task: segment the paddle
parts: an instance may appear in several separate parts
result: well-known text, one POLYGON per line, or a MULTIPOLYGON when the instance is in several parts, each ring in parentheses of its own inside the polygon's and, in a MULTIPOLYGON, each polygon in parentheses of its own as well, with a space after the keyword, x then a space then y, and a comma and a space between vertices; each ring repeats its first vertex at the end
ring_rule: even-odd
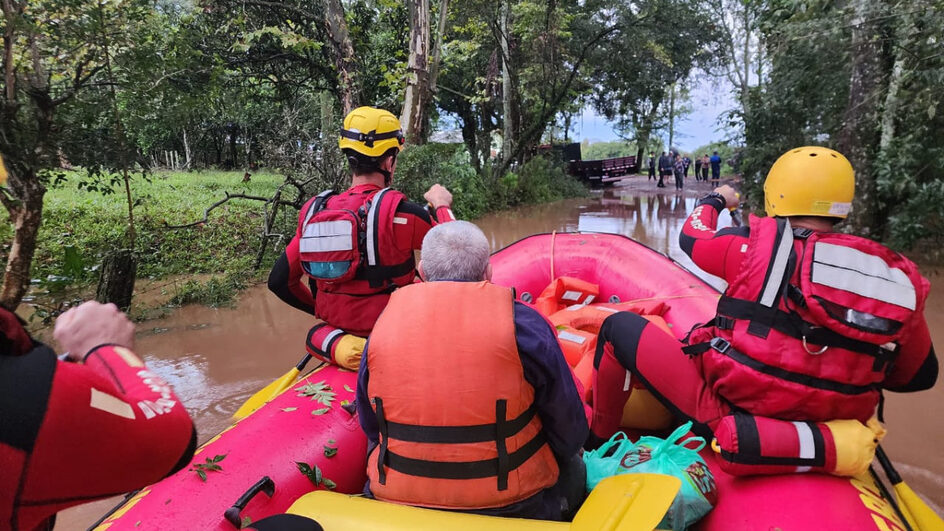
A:
POLYGON ((254 394, 234 413, 233 418, 240 420, 247 416, 292 385, 297 377, 311 359, 313 354, 307 353, 298 364, 282 376, 254 394))
POLYGON ((900 507, 905 516, 915 531, 944 531, 944 520, 933 511, 903 480, 894 467, 881 446, 879 445, 876 450, 876 456, 897 495, 900 507))

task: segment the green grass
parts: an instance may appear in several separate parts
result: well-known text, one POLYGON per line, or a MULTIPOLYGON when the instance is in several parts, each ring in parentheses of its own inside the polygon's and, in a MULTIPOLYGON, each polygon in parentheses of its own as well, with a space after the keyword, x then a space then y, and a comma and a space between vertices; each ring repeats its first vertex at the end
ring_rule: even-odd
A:
MULTIPOLYGON (((137 235, 138 277, 157 278, 178 274, 248 272, 256 255, 263 218, 262 202, 242 199, 233 199, 209 213, 208 223, 186 229, 169 230, 164 224, 184 224, 202 219, 206 208, 223 197, 227 192, 269 197, 283 180, 280 175, 263 172, 253 174, 250 183, 242 183, 242 172, 203 171, 188 173, 155 173, 146 180, 137 175, 132 182, 132 195, 137 204, 134 210, 137 235)), ((122 245, 127 224, 125 196, 121 188, 108 195, 79 189, 82 174, 70 173, 65 181, 49 189, 46 195, 38 248, 33 262, 32 277, 54 291, 67 285, 97 282, 99 264, 107 251, 122 245)), ((280 214, 279 224, 290 229, 297 215, 293 210, 280 214)), ((0 241, 12 241, 13 226, 8 222, 0 226, 0 241)), ((4 262, 9 248, 7 243, 2 251, 4 262)), ((266 256, 269 263, 275 256, 266 256)))
MULTIPOLYGON (((162 172, 133 178, 132 185, 136 233, 137 275, 139 279, 161 279, 174 276, 202 275, 201 280, 187 279, 168 303, 173 304, 201 303, 213 306, 227 304, 249 279, 262 277, 288 242, 270 242, 258 273, 251 270, 259 248, 264 213, 263 202, 236 198, 211 211, 207 222, 190 228, 170 229, 166 225, 179 225, 202 220, 205 209, 230 192, 269 198, 283 181, 282 176, 262 171, 253 174, 250 183, 242 183, 242 172, 204 171, 196 172, 162 172)), ((43 218, 31 274, 42 298, 42 291, 50 293, 53 304, 84 294, 98 281, 100 263, 108 252, 126 245, 127 209, 123 187, 107 194, 82 189, 81 184, 89 179, 81 172, 68 172, 63 180, 50 187, 45 196, 43 218)), ((431 183, 440 181, 455 193, 457 214, 466 220, 487 212, 520 204, 543 202, 586 194, 586 189, 546 160, 539 157, 494 183, 474 171, 459 146, 433 146, 411 147, 411 156, 404 156, 396 186, 418 201, 431 183)), ((290 236, 298 219, 296 210, 282 207, 274 230, 290 236)), ((0 260, 5 262, 14 231, 9 221, 0 225, 0 260)))

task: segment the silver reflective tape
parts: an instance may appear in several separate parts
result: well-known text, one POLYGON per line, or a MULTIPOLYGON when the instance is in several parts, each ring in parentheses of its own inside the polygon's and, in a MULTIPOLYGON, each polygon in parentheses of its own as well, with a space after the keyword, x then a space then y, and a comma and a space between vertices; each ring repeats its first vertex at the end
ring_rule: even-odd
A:
POLYGON ((631 383, 631 372, 627 370, 626 373, 624 381, 623 389, 624 393, 625 391, 629 391, 631 383))
MULTIPOLYGON (((799 447, 799 453, 798 457, 802 459, 811 459, 815 458, 815 444, 811 428, 806 423, 800 422, 792 422, 797 432, 799 447)), ((812 468, 808 466, 799 466, 795 471, 800 473, 809 471, 812 468)))
POLYGON ((907 275, 901 269, 890 267, 882 258, 852 248, 818 241, 814 248, 814 261, 812 269, 812 282, 851 292, 912 310, 916 308, 916 295, 915 288, 907 275))
POLYGON ((582 293, 577 291, 566 291, 561 297, 562 300, 578 301, 582 295, 582 293))
POLYGON ((772 307, 777 298, 778 292, 783 280, 791 251, 793 246, 793 235, 792 228, 788 220, 786 221, 783 234, 775 254, 771 271, 761 297, 760 302, 763 306, 772 307))
POLYGON ((586 338, 577 334, 572 333, 565 330, 560 330, 558 333, 558 338, 562 340, 569 341, 581 345, 586 341, 586 338))
POLYGON ((374 195, 367 217, 367 226, 366 233, 368 266, 377 266, 378 260, 376 247, 378 242, 374 230, 375 221, 382 197, 390 188, 384 188, 374 195))
POLYGON ((393 219, 393 223, 396 224, 402 224, 404 225, 408 223, 408 219, 403 217, 394 217, 393 219))
POLYGON ((321 351, 326 354, 330 355, 328 349, 332 340, 336 337, 344 333, 341 329, 337 329, 327 335, 321 346, 321 351))
POLYGON ((592 303, 595 298, 595 296, 594 295, 590 295, 584 300, 583 304, 588 304, 592 303))
POLYGON ((299 248, 301 252, 314 252, 345 251, 353 249, 353 224, 349 221, 339 220, 311 223, 306 225, 302 236, 299 242, 299 248))

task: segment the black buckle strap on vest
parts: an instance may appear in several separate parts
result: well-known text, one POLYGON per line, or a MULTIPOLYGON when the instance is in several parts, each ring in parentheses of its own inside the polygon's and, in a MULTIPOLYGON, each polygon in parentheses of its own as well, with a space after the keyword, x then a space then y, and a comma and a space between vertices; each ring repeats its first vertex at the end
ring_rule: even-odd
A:
MULTIPOLYGON (((462 480, 487 478, 496 476, 499 465, 498 458, 476 461, 455 462, 433 461, 405 457, 389 451, 386 454, 386 466, 401 473, 408 475, 438 479, 455 479, 462 480)), ((539 434, 515 451, 508 455, 508 471, 514 470, 521 466, 544 446, 547 442, 543 432, 539 434)))
POLYGON ((763 456, 759 432, 754 416, 741 411, 734 411, 734 416, 738 445, 738 452, 732 452, 722 449, 721 454, 726 461, 733 463, 751 465, 764 465, 821 467, 825 465, 825 445, 823 435, 815 423, 804 422, 809 428, 813 438, 814 448, 814 457, 810 458, 775 456, 763 456))
POLYGON ((791 230, 793 230, 794 238, 797 239, 808 239, 814 232, 812 229, 795 227, 791 230))
POLYGON ((355 274, 355 279, 362 280, 367 280, 372 288, 382 287, 389 280, 403 276, 415 270, 415 258, 411 255, 409 259, 399 264, 393 265, 380 265, 374 266, 362 265, 355 274))
POLYGON ((500 491, 507 490, 508 486, 509 462, 509 457, 505 440, 506 436, 512 435, 516 432, 508 432, 506 420, 507 408, 507 400, 501 399, 496 401, 496 414, 495 435, 497 454, 497 489, 500 491))
MULTIPOLYGON (((445 444, 457 444, 496 441, 496 424, 487 424, 464 426, 425 426, 406 424, 388 421, 386 425, 387 434, 394 439, 410 442, 445 444)), ((505 417, 499 417, 503 423, 505 438, 517 433, 526 427, 536 415, 536 408, 532 405, 516 418, 506 422, 505 417)), ((500 399, 496 404, 496 412, 498 412, 498 404, 507 402, 500 399)))
POLYGON ((496 423, 467 426, 421 426, 387 421, 383 416, 382 400, 377 396, 374 400, 378 419, 378 426, 381 436, 378 460, 379 477, 381 484, 385 483, 384 467, 388 467, 401 473, 414 476, 441 479, 479 479, 497 476, 498 490, 507 490, 509 473, 522 465, 547 443, 542 431, 515 451, 508 453, 506 440, 525 429, 535 417, 536 409, 533 404, 514 419, 507 421, 507 399, 496 400, 495 413, 496 423), (496 443, 497 457, 493 459, 461 462, 434 461, 405 457, 389 451, 387 445, 388 438, 410 442, 441 444, 461 444, 481 442, 492 442, 496 443))
POLYGON ((385 465, 388 459, 388 426, 384 414, 382 399, 376 396, 373 400, 376 411, 376 415, 378 423, 378 429, 380 436, 379 447, 380 445, 377 462, 379 483, 383 485, 386 481, 385 465))
POLYGON ((711 348, 710 342, 699 343, 685 346, 681 348, 682 352, 690 357, 700 355, 707 351, 711 348))
POLYGON ((763 363, 732 347, 726 339, 715 337, 709 343, 711 348, 739 363, 758 372, 783 380, 814 388, 846 395, 859 395, 881 389, 877 384, 857 385, 843 383, 791 371, 763 363))
POLYGON ((722 296, 717 307, 718 314, 734 320, 764 321, 763 325, 795 339, 806 340, 808 344, 840 348, 876 358, 872 369, 877 372, 888 368, 897 355, 897 345, 892 349, 847 337, 824 327, 815 326, 802 320, 798 314, 785 312, 776 308, 774 312, 756 311, 760 305, 752 301, 722 296))

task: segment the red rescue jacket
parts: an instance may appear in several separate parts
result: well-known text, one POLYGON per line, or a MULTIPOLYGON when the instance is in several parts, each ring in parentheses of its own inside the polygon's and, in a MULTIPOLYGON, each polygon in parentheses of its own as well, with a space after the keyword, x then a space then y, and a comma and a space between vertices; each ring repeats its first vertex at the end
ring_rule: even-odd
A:
POLYGON ((714 321, 692 332, 687 354, 701 354, 702 369, 708 383, 720 396, 753 414, 789 420, 827 421, 834 419, 857 419, 864 423, 874 414, 883 380, 895 360, 898 343, 912 318, 920 318, 930 286, 911 261, 873 241, 858 236, 793 229, 785 218, 751 218, 750 240, 740 271, 721 298, 714 321))
POLYGON ((137 357, 123 347, 104 345, 92 350, 84 364, 60 362, 49 347, 32 341, 11 313, 0 308, 0 339, 27 339, 29 350, 13 348, 4 340, 0 358, 0 529, 32 530, 41 526, 62 509, 90 501, 127 492, 159 480, 188 463, 196 447, 196 433, 185 409, 165 382, 146 368, 137 357))
POLYGON ((331 325, 357 335, 366 335, 387 303, 390 293, 398 287, 412 283, 415 275, 414 252, 397 249, 392 233, 397 207, 406 197, 396 190, 386 188, 366 193, 355 193, 348 191, 338 195, 329 190, 309 200, 300 212, 297 234, 301 263, 306 275, 315 281, 318 294, 315 300, 315 315, 331 325))
POLYGON ((466 509, 503 507, 528 498, 555 484, 559 475, 555 458, 543 435, 541 419, 536 414, 533 388, 525 379, 515 337, 512 290, 485 282, 439 282, 410 285, 395 292, 369 338, 366 357, 370 377, 367 392, 378 421, 380 442, 369 455, 368 470, 371 491, 378 499, 427 507, 466 509), (458 306, 442 305, 442 301, 461 300, 464 308, 477 308, 475 315, 457 311, 458 306))

